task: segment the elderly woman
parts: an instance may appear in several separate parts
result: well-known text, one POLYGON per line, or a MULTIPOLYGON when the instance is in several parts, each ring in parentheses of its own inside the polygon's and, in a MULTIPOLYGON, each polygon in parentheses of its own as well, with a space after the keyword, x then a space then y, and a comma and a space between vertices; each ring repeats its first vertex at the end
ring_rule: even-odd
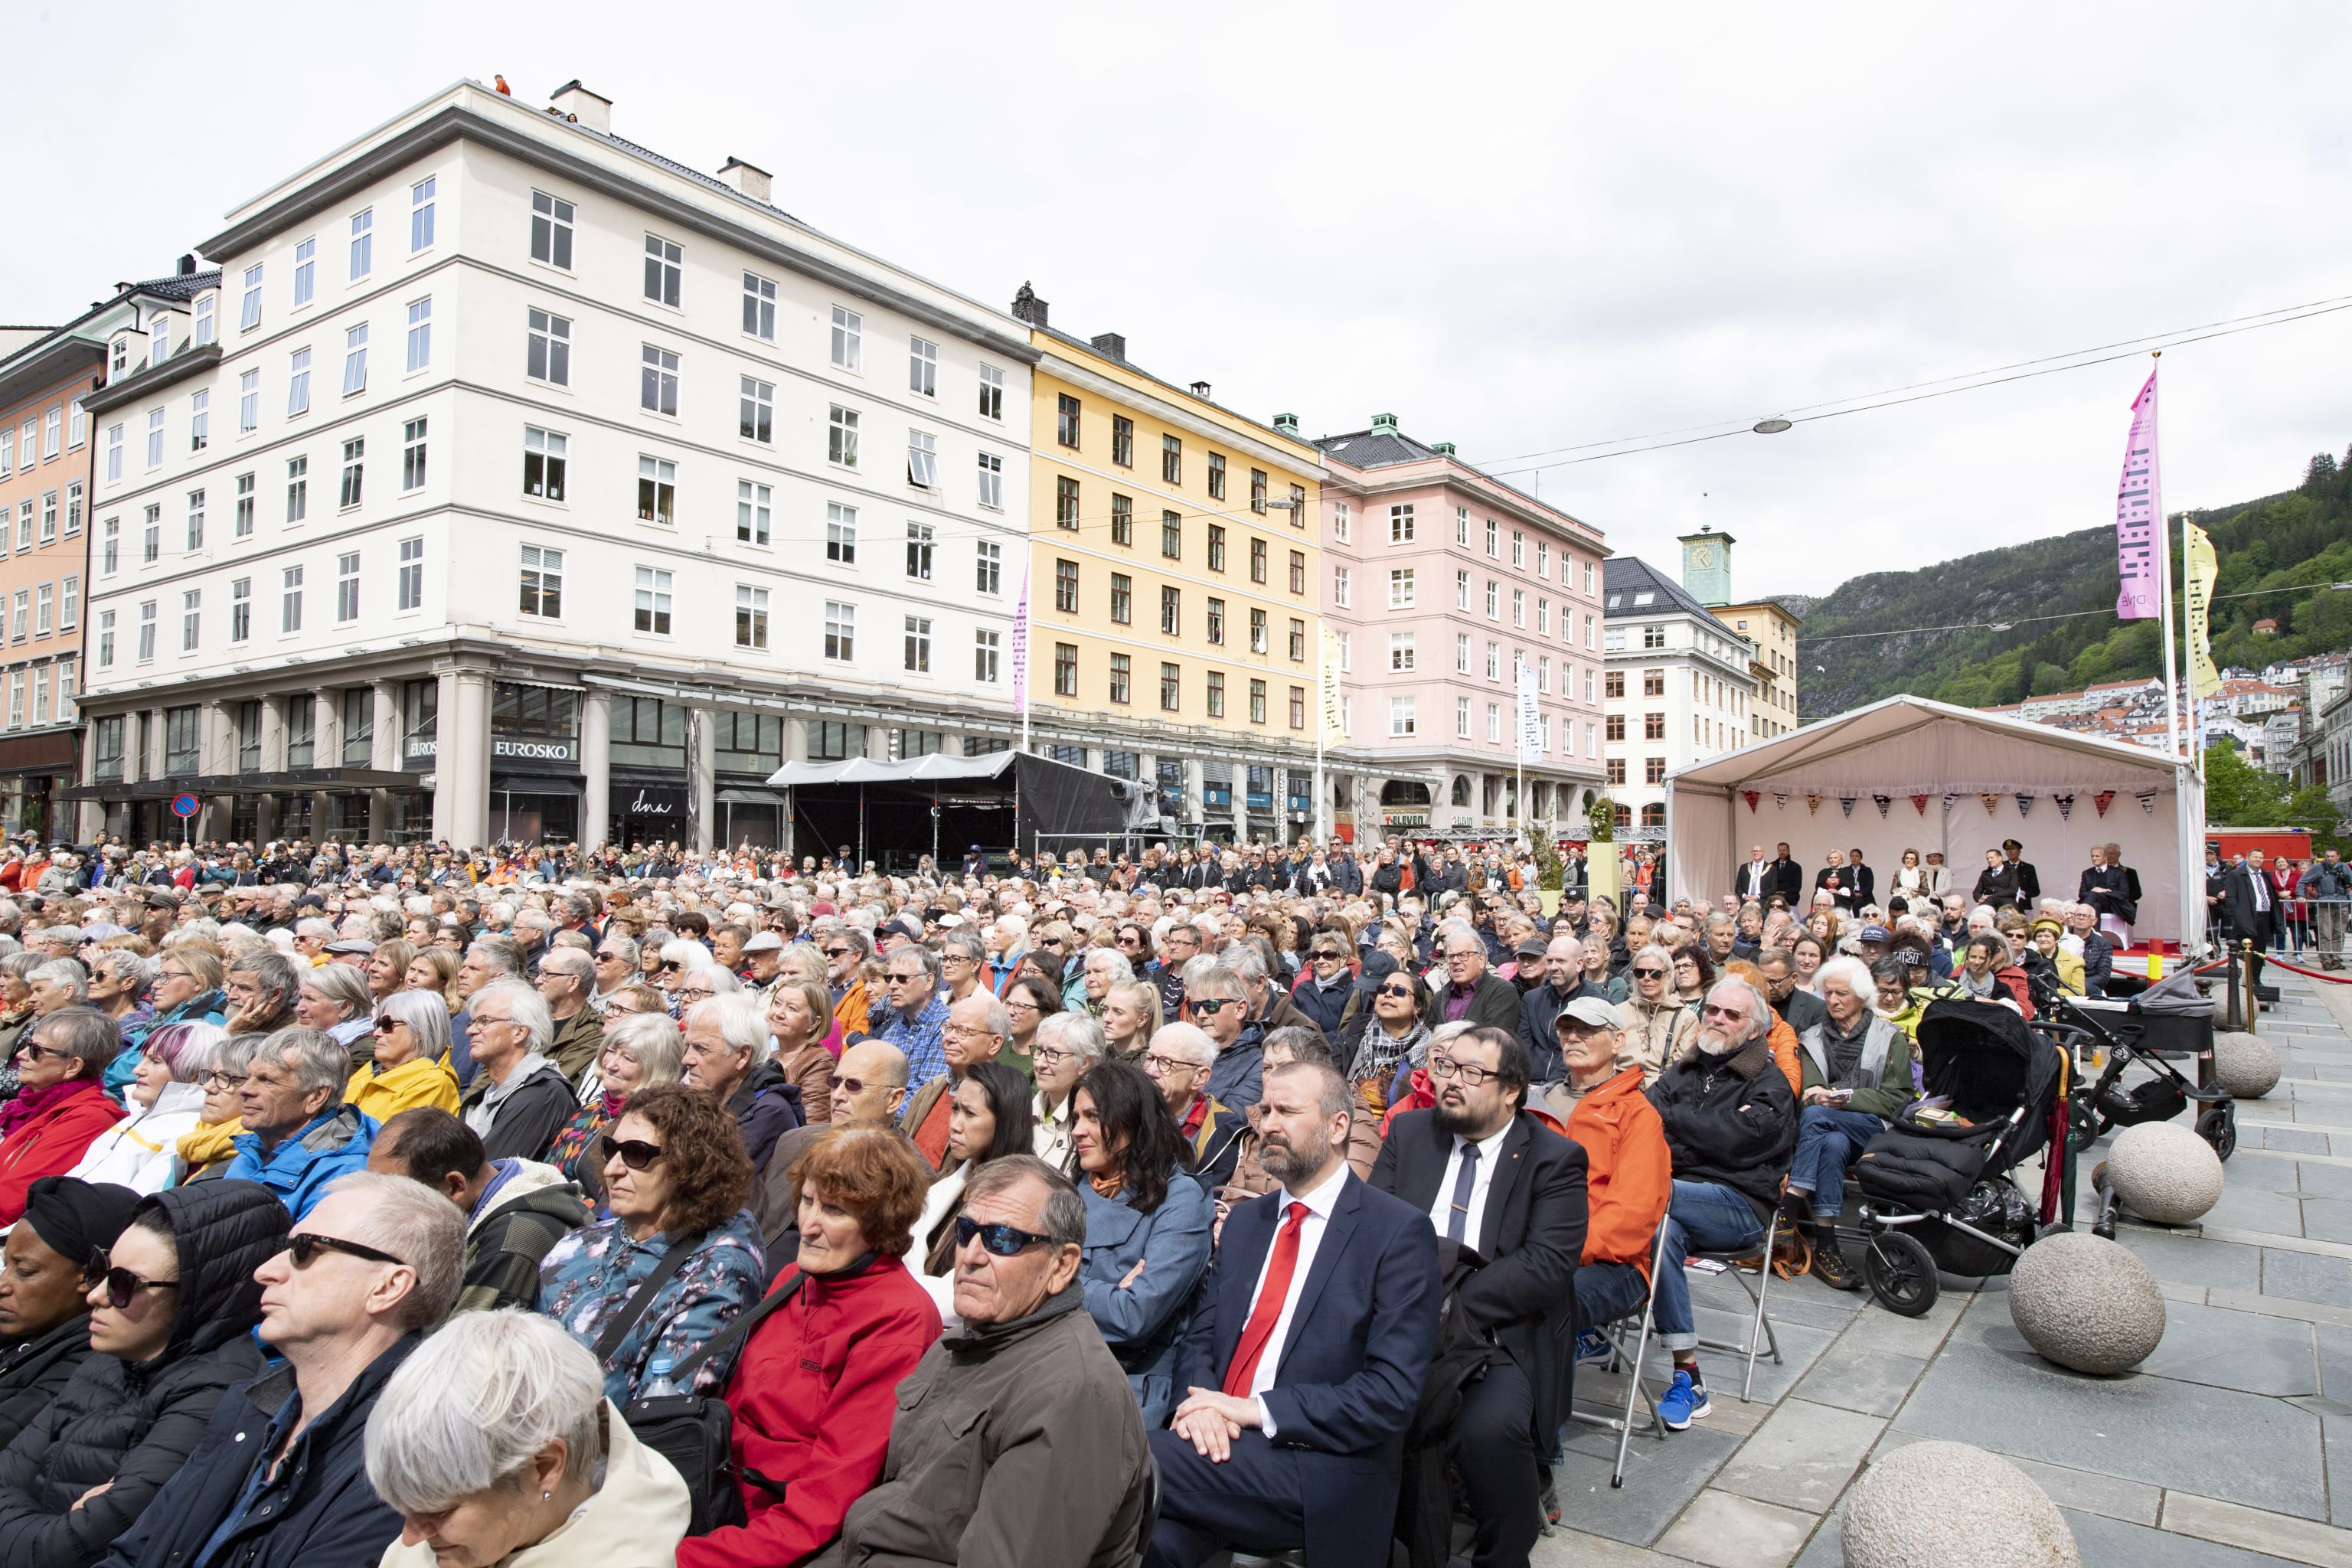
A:
POLYGON ((916 1253, 914 1271, 943 1319, 953 1316, 956 1238, 953 1219, 961 1212, 963 1193, 970 1176, 990 1161, 1007 1154, 1033 1152, 1034 1129, 1030 1079, 998 1060, 971 1065, 952 1093, 947 1142, 940 1173, 929 1185, 923 1208, 911 1233, 916 1253))
POLYGON ((2066 995, 2080 996, 2084 994, 2084 962, 2082 953, 2067 952, 2061 942, 2065 929, 2060 921, 2044 917, 2032 921, 2030 927, 2032 946, 2041 958, 2054 969, 2060 988, 2066 995))
POLYGON ((634 1093, 655 1085, 678 1082, 681 1072, 683 1037, 664 1012, 608 1014, 600 1054, 598 1081, 589 1099, 558 1132, 544 1160, 577 1184, 591 1200, 599 1199, 603 1191, 602 1171, 606 1159, 597 1141, 622 1114, 634 1093))
POLYGON ((1429 1031, 1423 1018, 1431 996, 1427 986, 1409 967, 1393 969, 1370 987, 1369 1008, 1360 1011, 1351 1024, 1345 1026, 1334 1058, 1344 1061, 1343 1070, 1363 1108, 1376 1116, 1387 1109, 1389 1088, 1402 1062, 1427 1039, 1429 1031))
MULTIPOLYGON (((422 1106, 434 1106, 455 1114, 459 1109, 458 1084, 446 1061, 450 1045, 450 1023, 446 1005, 436 993, 404 989, 383 999, 372 1022, 373 1057, 356 1068, 345 1090, 344 1100, 381 1123, 398 1112, 422 1106)), ((335 965, 311 972, 313 976, 326 974, 350 966, 335 965)), ((303 990, 307 1004, 311 978, 306 977, 303 990)))
POLYGON ((364 1065, 373 1050, 374 1001, 365 973, 360 968, 341 963, 331 963, 300 972, 293 1014, 295 1024, 330 1035, 352 1052, 355 1067, 364 1065))
POLYGON ((254 1049, 262 1037, 224 1037, 215 1049, 210 1066, 198 1079, 204 1096, 197 1124, 177 1142, 170 1186, 222 1175, 237 1152, 233 1142, 242 1131, 242 1091, 254 1049))
POLYGON ((645 1395, 708 1390, 725 1382, 732 1354, 715 1353, 685 1375, 686 1387, 674 1386, 672 1373, 760 1295, 766 1278, 759 1227, 746 1205, 754 1180, 734 1117, 709 1096, 681 1084, 662 1084, 635 1092, 623 1114, 600 1140, 609 1218, 591 1225, 558 1242, 541 1266, 541 1309, 596 1354, 608 1397, 620 1405, 645 1395), (640 1286, 667 1265, 671 1275, 646 1303, 634 1302, 640 1286))
POLYGON ((387 1379, 365 1426, 367 1483, 404 1518, 401 1538, 383 1552, 382 1568, 626 1568, 669 1562, 691 1519, 687 1486, 666 1459, 642 1446, 605 1396, 593 1356, 544 1318, 516 1312, 460 1312, 420 1345, 387 1379))
POLYGON ((1797 1143, 1782 1205, 1801 1229, 1810 1222, 1816 1273, 1835 1289, 1852 1289, 1858 1281, 1857 1270, 1841 1254, 1831 1231, 1843 1206, 1843 1183, 1846 1170, 1877 1133, 1914 1099, 1910 1038, 1872 1009, 1878 989, 1866 965, 1843 954, 1825 963, 1820 974, 1827 1017, 1801 1035, 1801 1085, 1797 1143))
POLYGON ((882 1476, 898 1388, 940 1334, 940 1314, 903 1262, 930 1172, 902 1137, 887 1129, 856 1127, 825 1132, 797 1156, 789 1173, 798 1190, 797 1256, 750 1316, 756 1320, 725 1396, 732 1417, 731 1453, 748 1521, 678 1543, 677 1568, 758 1568, 803 1563, 839 1534, 845 1512, 882 1476))
MULTIPOLYGON (((1021 975, 1004 986, 1002 995, 1012 1026, 1011 1039, 998 1058, 1034 1079, 1034 1053, 1038 1028, 1045 1019, 1065 1010, 1059 988, 1034 975, 1021 975)), ((1114 995, 1107 995, 1106 1013, 1118 1005, 1114 995)))
POLYGON ((1066 1012, 1050 1015, 1038 1029, 1033 1054, 1034 1079, 1036 1090, 1033 1105, 1033 1153, 1058 1168, 1067 1161, 1074 1121, 1073 1091, 1082 1074, 1106 1055, 1107 1043, 1101 1024, 1083 1015, 1066 1012))
POLYGON ((66 1173, 78 1163, 91 1142, 121 1117, 123 1112, 102 1092, 101 1077, 117 1054, 118 1037, 111 1022, 92 1009, 76 1006, 37 1018, 20 1034, 14 1054, 19 1086, 17 1095, 0 1109, 0 1229, 20 1218, 30 1182, 41 1176, 66 1173))
POLYGON ((1135 977, 1131 965, 1114 947, 1092 947, 1087 952, 1076 994, 1066 987, 1065 999, 1074 1009, 1099 1017, 1105 994, 1112 985, 1131 981, 1135 977))
POLYGON ((1139 1068, 1105 1061, 1089 1069, 1077 1083, 1071 1172, 1087 1208, 1087 1237, 1080 1272, 1087 1309, 1129 1377, 1148 1431, 1165 1425, 1174 1408, 1176 1356, 1193 1296, 1211 1258, 1213 1207, 1205 1188, 1189 1175, 1182 1135, 1155 1083, 1139 1068))
POLYGON ((1139 1061, 1162 1021, 1159 987, 1144 981, 1123 981, 1112 984, 1106 990, 1097 1016, 1107 1039, 1107 1054, 1116 1060, 1139 1061))
POLYGON ((0 958, 0 1053, 13 1059, 19 1040, 35 1018, 36 1009, 28 977, 48 961, 39 952, 16 952, 0 958))
POLYGON ((1630 998, 1618 1008, 1619 1024, 1623 1035, 1624 1066, 1642 1066, 1647 1082, 1654 1083, 1697 1027, 1697 1014, 1684 1005, 1674 990, 1675 955, 1654 944, 1637 950, 1629 967, 1632 984, 1630 998))
POLYGON ((797 1088, 804 1119, 811 1124, 828 1121, 835 1058, 823 1042, 834 1026, 831 994, 823 982, 781 975, 767 999, 764 1022, 770 1037, 770 1062, 782 1080, 797 1088))
POLYGON ((138 1068, 140 1046, 156 1023, 155 1009, 147 997, 160 969, 155 961, 126 949, 109 949, 92 953, 85 1001, 115 1022, 123 1048, 103 1079, 109 1094, 120 1098, 138 1068))
POLYGON ((136 1073, 127 1090, 128 1116, 95 1139, 71 1173, 86 1181, 121 1185, 143 1194, 157 1192, 171 1184, 176 1143, 198 1126, 204 1113, 205 1091, 201 1085, 224 1036, 218 1026, 182 1022, 150 1031, 140 1051, 136 1073))

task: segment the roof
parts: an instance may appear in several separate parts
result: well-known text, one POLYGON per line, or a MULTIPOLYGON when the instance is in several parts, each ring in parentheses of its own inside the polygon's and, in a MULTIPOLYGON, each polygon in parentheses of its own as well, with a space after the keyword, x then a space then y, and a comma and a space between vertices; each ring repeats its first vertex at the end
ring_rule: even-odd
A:
POLYGON ((1445 455, 1397 431, 1368 430, 1318 437, 1313 442, 1328 455, 1339 458, 1351 468, 1367 468, 1404 462, 1417 461, 1445 455))
POLYGON ((1199 395, 1189 387, 1181 387, 1139 365, 1122 353, 1113 354, 1094 342, 1051 326, 1016 317, 1031 331, 1119 368, 1191 401, 1210 407, 1264 434, 1284 440, 1314 446, 1296 435, 1199 395))
POLYGON ((1604 618, 1612 619, 1654 615, 1670 610, 1714 619, 1714 613, 1674 579, 1663 574, 1637 556, 1617 555, 1604 562, 1604 618), (1636 605, 1633 601, 1644 593, 1654 595, 1648 602, 1636 605))
POLYGON ((191 300, 198 293, 218 287, 223 277, 220 270, 214 269, 142 281, 124 285, 122 292, 148 294, 176 300, 191 300))

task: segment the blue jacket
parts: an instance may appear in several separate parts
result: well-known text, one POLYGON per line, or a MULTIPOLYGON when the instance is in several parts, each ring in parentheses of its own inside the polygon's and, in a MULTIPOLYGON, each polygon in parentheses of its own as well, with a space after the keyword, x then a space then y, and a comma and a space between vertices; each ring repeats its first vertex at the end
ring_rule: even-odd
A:
POLYGON ((1355 985, 1355 977, 1343 967, 1338 973, 1335 984, 1327 990, 1310 976, 1289 994, 1293 1005, 1320 1028, 1327 1040, 1336 1040, 1339 1033, 1339 1025, 1355 985))
POLYGON ((1193 1299, 1211 1258, 1213 1208, 1204 1188, 1180 1168, 1170 1173, 1166 1195, 1157 1210, 1146 1215, 1132 1207, 1126 1197, 1104 1198, 1088 1184, 1080 1184, 1088 1220, 1080 1271, 1086 1306, 1111 1352, 1130 1378, 1147 1430, 1164 1426, 1174 1409, 1174 1371, 1180 1342, 1190 1319, 1193 1299), (1143 1274, 1127 1289, 1118 1288, 1139 1260, 1146 1264, 1143 1274))
POLYGON ((1255 1024, 1246 1026, 1231 1047, 1222 1050, 1211 1068, 1203 1091, 1236 1112, 1246 1113, 1247 1107, 1257 1103, 1263 1097, 1263 1033, 1255 1024))
POLYGON ((341 1175, 363 1169, 379 1123, 350 1104, 337 1104, 319 1114, 297 1134, 264 1154, 257 1133, 240 1133, 230 1141, 237 1152, 223 1173, 224 1178, 254 1181, 267 1186, 284 1205, 298 1224, 324 1194, 326 1185, 341 1175))

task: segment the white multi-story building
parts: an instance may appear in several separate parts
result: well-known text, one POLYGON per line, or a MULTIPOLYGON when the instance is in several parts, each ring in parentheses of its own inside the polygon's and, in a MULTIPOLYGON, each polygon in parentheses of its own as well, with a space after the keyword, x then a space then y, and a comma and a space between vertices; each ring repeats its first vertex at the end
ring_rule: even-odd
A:
MULTIPOLYGON (((1619 804, 1620 838, 1660 837, 1664 826, 1664 780, 1669 773, 1748 743, 1758 685, 1756 645, 1724 625, 1693 593, 1636 556, 1613 556, 1604 563, 1604 758, 1610 796, 1619 804)), ((1685 573, 1729 569, 1723 556, 1728 542, 1717 535, 1685 540, 1685 573), (1709 559, 1693 564, 1701 550, 1709 559)))
POLYGON ((438 93, 237 207, 204 249, 222 280, 186 317, 188 340, 87 398, 95 434, 83 795, 111 829, 149 837, 177 793, 204 802, 198 834, 406 837, 783 841, 791 827, 765 778, 785 760, 1001 748, 1009 733, 1012 624, 1026 543, 1031 347, 1010 317, 807 227, 772 202, 769 175, 738 160, 705 175, 612 134, 609 102, 572 82, 541 111, 469 81, 438 93))

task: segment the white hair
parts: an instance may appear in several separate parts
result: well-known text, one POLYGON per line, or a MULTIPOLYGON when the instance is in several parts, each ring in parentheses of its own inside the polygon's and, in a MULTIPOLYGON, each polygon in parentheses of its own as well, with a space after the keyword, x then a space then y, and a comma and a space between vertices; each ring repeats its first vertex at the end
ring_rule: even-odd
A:
POLYGON ((87 984, 86 973, 81 964, 72 959, 55 959, 40 964, 26 976, 27 983, 45 982, 65 986, 71 992, 75 1004, 87 999, 87 984))
POLYGON ((478 1007, 485 997, 503 998, 509 1003, 512 1022, 524 1027, 527 1034, 526 1053, 544 1054, 553 1041, 554 1026, 551 1013, 544 998, 528 983, 516 979, 502 979, 482 986, 467 999, 469 1011, 478 1007))
POLYGON ((729 994, 699 1001, 686 1011, 685 1023, 689 1027, 707 1016, 714 1021, 730 1049, 748 1050, 750 1065, 755 1068, 767 1058, 772 1043, 766 1025, 764 1009, 756 996, 729 994))
POLYGON ((1866 1005, 1874 1002, 1877 994, 1875 984, 1868 966, 1858 957, 1841 954, 1825 960, 1817 971, 1814 979, 1816 987, 1824 989, 1832 982, 1838 983, 1866 1005))
POLYGON ((502 1311, 460 1313, 419 1346, 387 1381, 366 1423, 365 1460, 369 1481, 381 1500, 403 1514, 431 1514, 514 1479, 551 1441, 566 1444, 566 1477, 597 1482, 603 1470, 604 1393, 602 1373, 590 1351, 553 1321, 532 1313, 502 1311))
POLYGON ((1209 1036, 1196 1026, 1181 1021, 1163 1026, 1150 1037, 1149 1048, 1167 1050, 1181 1057, 1195 1067, 1207 1067, 1213 1064, 1219 1054, 1218 1047, 1209 1036))

